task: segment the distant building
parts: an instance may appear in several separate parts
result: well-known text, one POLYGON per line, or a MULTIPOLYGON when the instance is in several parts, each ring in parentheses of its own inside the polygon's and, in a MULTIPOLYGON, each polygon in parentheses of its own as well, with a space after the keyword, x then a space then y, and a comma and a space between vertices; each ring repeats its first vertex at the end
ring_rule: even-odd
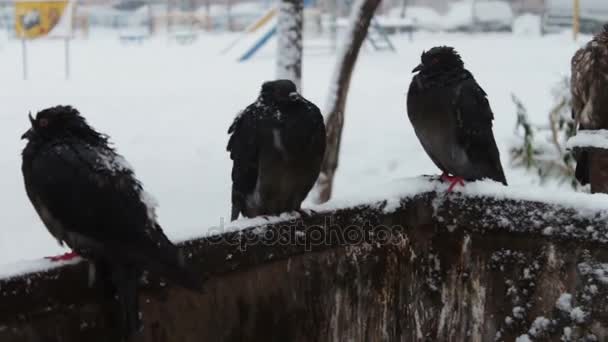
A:
MULTIPOLYGON (((543 12, 545 0, 502 0, 510 3, 513 9, 516 14, 527 13, 541 14, 543 12)), ((393 6, 399 5, 403 3, 403 1, 407 1, 407 5, 429 7, 434 9, 441 14, 445 14, 449 8, 449 4, 459 0, 392 0, 393 6)), ((485 1, 483 0, 474 0, 477 1, 485 1)))
POLYGON ((544 10, 545 6, 545 0, 510 0, 514 12, 520 14, 525 13, 542 14, 544 10))

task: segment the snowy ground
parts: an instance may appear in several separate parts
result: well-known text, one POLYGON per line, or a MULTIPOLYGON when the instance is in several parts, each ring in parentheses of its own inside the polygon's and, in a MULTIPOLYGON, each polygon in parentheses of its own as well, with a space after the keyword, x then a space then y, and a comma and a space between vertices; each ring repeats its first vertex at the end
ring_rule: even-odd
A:
MULTIPOLYGON (((227 139, 226 130, 235 114, 256 98, 261 82, 274 76, 274 52, 271 46, 250 62, 237 64, 234 57, 221 56, 219 52, 234 36, 206 35, 190 46, 177 46, 160 37, 138 46, 122 46, 116 36, 103 35, 72 42, 72 80, 63 81, 63 44, 58 41, 40 41, 29 44, 30 81, 21 81, 20 43, 15 41, 0 42, 0 203, 2 222, 0 233, 0 265, 64 252, 45 230, 26 197, 22 182, 20 153, 25 143, 18 138, 28 127, 27 114, 57 104, 75 105, 97 129, 110 135, 121 153, 127 158, 146 187, 160 202, 160 222, 171 238, 180 239, 200 235, 229 217, 230 163, 225 148, 227 139)), ((510 186, 528 188, 534 183, 533 178, 508 166, 508 144, 513 138, 516 111, 509 96, 513 92, 522 99, 534 121, 544 123, 551 103, 550 87, 563 75, 568 74, 570 58, 579 44, 567 34, 542 37, 505 34, 474 35, 454 34, 418 34, 412 43, 405 37, 395 38, 398 54, 364 51, 360 57, 352 82, 346 116, 342 155, 336 181, 336 198, 361 196, 361 189, 373 184, 423 174, 434 174, 438 171, 424 153, 413 133, 405 112, 405 96, 411 77, 410 71, 418 62, 421 51, 441 43, 455 46, 488 95, 496 117, 495 132, 510 186)), ((303 94, 323 109, 335 58, 327 49, 315 49, 305 53, 303 94)))

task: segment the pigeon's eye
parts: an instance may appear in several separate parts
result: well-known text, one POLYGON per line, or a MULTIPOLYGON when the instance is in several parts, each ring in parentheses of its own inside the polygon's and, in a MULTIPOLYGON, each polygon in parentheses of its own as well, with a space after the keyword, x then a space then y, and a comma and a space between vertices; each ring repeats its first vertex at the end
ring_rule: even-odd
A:
POLYGON ((434 57, 431 61, 431 65, 432 64, 434 65, 439 63, 439 59, 435 57, 435 59, 434 57))
POLYGON ((44 118, 43 118, 39 120, 39 126, 42 128, 44 128, 48 126, 48 119, 44 118))

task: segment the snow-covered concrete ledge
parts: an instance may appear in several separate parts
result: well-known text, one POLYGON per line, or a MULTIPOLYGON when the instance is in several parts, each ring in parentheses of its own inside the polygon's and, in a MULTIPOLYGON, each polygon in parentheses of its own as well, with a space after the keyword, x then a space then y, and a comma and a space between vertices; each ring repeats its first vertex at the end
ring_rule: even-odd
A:
POLYGON ((601 193, 608 194, 608 130, 579 130, 577 134, 569 139, 567 143, 567 148, 578 154, 577 160, 586 166, 580 169, 577 166, 577 177, 580 181, 590 184, 590 189, 592 193, 601 193))
MULTIPOLYGON (((182 246, 192 263, 209 277, 204 294, 194 294, 165 284, 160 279, 147 279, 140 298, 145 326, 141 341, 335 341, 339 340, 468 341, 499 341, 576 339, 593 336, 600 342, 608 337, 608 195, 547 192, 540 189, 507 187, 487 181, 471 183, 447 195, 447 186, 426 177, 389 182, 313 209, 309 217, 286 215, 278 218, 243 220, 211 230, 213 234, 184 241, 182 246)), ((112 316, 115 305, 95 288, 87 288, 87 265, 78 262, 54 267, 44 261, 32 264, 26 263, 0 272, 0 341, 107 341, 113 338, 112 316)))
POLYGON ((582 149, 589 148, 608 149, 608 130, 579 130, 577 134, 569 139, 566 145, 568 149, 582 149))

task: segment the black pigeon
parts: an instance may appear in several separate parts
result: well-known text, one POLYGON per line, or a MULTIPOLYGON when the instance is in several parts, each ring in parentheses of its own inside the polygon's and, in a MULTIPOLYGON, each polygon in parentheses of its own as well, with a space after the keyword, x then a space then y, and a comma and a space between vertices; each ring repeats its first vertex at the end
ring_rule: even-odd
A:
POLYGON ((121 334, 125 339, 141 329, 138 304, 137 285, 143 271, 160 276, 192 290, 201 290, 201 280, 184 266, 184 260, 177 247, 173 245, 165 235, 156 220, 154 204, 149 197, 125 160, 108 145, 108 137, 91 128, 77 110, 68 106, 57 106, 39 112, 34 120, 30 115, 31 127, 21 138, 29 140, 22 154, 22 168, 27 194, 43 223, 60 244, 66 244, 80 255, 90 260, 96 271, 97 281, 114 292, 120 304, 121 334))
POLYGON ((452 47, 441 46, 422 53, 421 62, 412 72, 419 72, 413 78, 408 92, 407 103, 408 116, 423 147, 432 160, 443 173, 442 178, 451 182, 450 192, 455 184, 464 184, 462 180, 471 181, 487 178, 507 185, 495 140, 492 131, 493 114, 483 89, 479 86, 470 72, 466 70, 460 56, 452 47))
POLYGON ((315 105, 298 94, 294 83, 288 80, 278 80, 264 83, 257 101, 249 106, 237 116, 228 131, 230 137, 227 148, 233 161, 232 178, 232 220, 238 219, 239 213, 249 218, 261 215, 275 215, 284 212, 300 210, 301 204, 313 186, 320 172, 320 166, 324 156, 326 141, 324 121, 320 111, 315 105))

